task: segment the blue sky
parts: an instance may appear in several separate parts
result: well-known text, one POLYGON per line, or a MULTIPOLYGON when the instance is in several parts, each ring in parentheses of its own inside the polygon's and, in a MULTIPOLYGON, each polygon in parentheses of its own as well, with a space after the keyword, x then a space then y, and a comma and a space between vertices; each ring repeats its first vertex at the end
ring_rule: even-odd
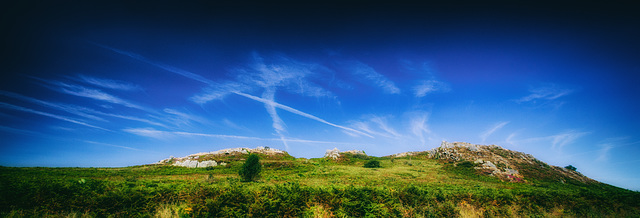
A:
POLYGON ((566 5, 498 3, 476 4, 342 4, 318 3, 310 5, 274 4, 125 4, 33 3, 8 4, 2 24, 8 33, 3 36, 3 74, 0 89, 0 166, 51 166, 110 167, 148 164, 169 157, 233 147, 267 146, 285 150, 297 157, 321 157, 327 149, 359 149, 376 156, 435 148, 444 140, 496 145, 531 154, 543 161, 558 166, 572 165, 591 178, 628 189, 640 190, 640 170, 635 166, 640 163, 640 104, 637 99, 639 75, 638 17, 630 7, 606 5, 566 5))

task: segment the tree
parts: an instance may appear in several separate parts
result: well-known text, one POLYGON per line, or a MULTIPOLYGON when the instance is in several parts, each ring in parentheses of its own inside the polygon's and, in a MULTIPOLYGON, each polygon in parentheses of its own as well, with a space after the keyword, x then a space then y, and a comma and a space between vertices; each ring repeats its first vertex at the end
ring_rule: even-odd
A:
POLYGON ((380 167, 380 162, 377 160, 370 160, 368 161, 364 164, 365 169, 366 168, 380 168, 381 166, 380 167))
POLYGON ((253 181, 258 178, 262 168, 262 166, 259 160, 259 156, 256 154, 250 154, 248 158, 242 166, 238 174, 242 177, 243 181, 253 181))
POLYGON ((577 169, 577 168, 571 165, 567 165, 569 166, 565 166, 565 168, 572 171, 576 171, 577 169))

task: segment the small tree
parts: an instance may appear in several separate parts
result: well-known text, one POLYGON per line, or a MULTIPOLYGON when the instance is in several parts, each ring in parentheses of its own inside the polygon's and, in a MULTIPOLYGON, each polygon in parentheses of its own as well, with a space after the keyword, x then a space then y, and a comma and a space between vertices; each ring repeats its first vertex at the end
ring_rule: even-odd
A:
POLYGON ((258 178, 262 168, 262 166, 259 160, 259 156, 256 154, 250 154, 248 158, 242 166, 238 174, 242 177, 243 181, 253 181, 258 178))
POLYGON ((381 166, 380 167, 380 162, 377 160, 370 160, 368 161, 364 164, 365 169, 366 168, 380 168, 381 166))
POLYGON ((571 165, 567 165, 569 166, 565 166, 565 168, 572 171, 576 171, 577 169, 577 168, 571 165))

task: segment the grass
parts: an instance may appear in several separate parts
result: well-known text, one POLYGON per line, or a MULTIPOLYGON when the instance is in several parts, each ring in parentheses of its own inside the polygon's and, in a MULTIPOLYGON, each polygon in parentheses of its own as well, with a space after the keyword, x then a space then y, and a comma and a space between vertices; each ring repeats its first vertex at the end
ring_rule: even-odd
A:
POLYGON ((544 168, 525 168, 525 182, 517 183, 505 182, 492 177, 477 174, 473 169, 474 164, 470 162, 453 163, 417 157, 409 158, 377 158, 382 168, 363 168, 364 163, 371 158, 355 156, 335 161, 323 159, 281 158, 262 159, 262 173, 257 182, 242 182, 238 174, 242 161, 231 162, 226 166, 193 169, 169 166, 140 166, 121 168, 20 168, 0 167, 0 216, 13 217, 41 217, 45 216, 68 217, 276 217, 451 217, 461 216, 490 217, 543 216, 604 217, 640 217, 640 193, 626 190, 599 183, 582 183, 567 179, 564 183, 558 182, 556 177, 537 175, 547 173, 544 168))

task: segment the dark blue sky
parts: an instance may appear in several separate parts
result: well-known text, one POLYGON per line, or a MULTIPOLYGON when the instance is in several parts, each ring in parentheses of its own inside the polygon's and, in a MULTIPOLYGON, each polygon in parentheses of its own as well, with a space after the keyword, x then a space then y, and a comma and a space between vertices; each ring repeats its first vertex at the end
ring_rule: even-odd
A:
POLYGON ((531 154, 548 163, 561 166, 572 164, 589 177, 618 186, 639 190, 640 137, 639 103, 637 99, 640 64, 640 19, 635 6, 619 1, 604 4, 494 1, 478 3, 472 2, 334 2, 204 3, 95 1, 90 3, 70 1, 48 2, 17 1, 2 4, 2 78, 0 85, 0 165, 11 166, 125 166, 150 163, 164 158, 232 147, 269 146, 285 150, 297 157, 321 157, 326 149, 360 149, 377 156, 435 148, 444 140, 496 145, 531 154))

